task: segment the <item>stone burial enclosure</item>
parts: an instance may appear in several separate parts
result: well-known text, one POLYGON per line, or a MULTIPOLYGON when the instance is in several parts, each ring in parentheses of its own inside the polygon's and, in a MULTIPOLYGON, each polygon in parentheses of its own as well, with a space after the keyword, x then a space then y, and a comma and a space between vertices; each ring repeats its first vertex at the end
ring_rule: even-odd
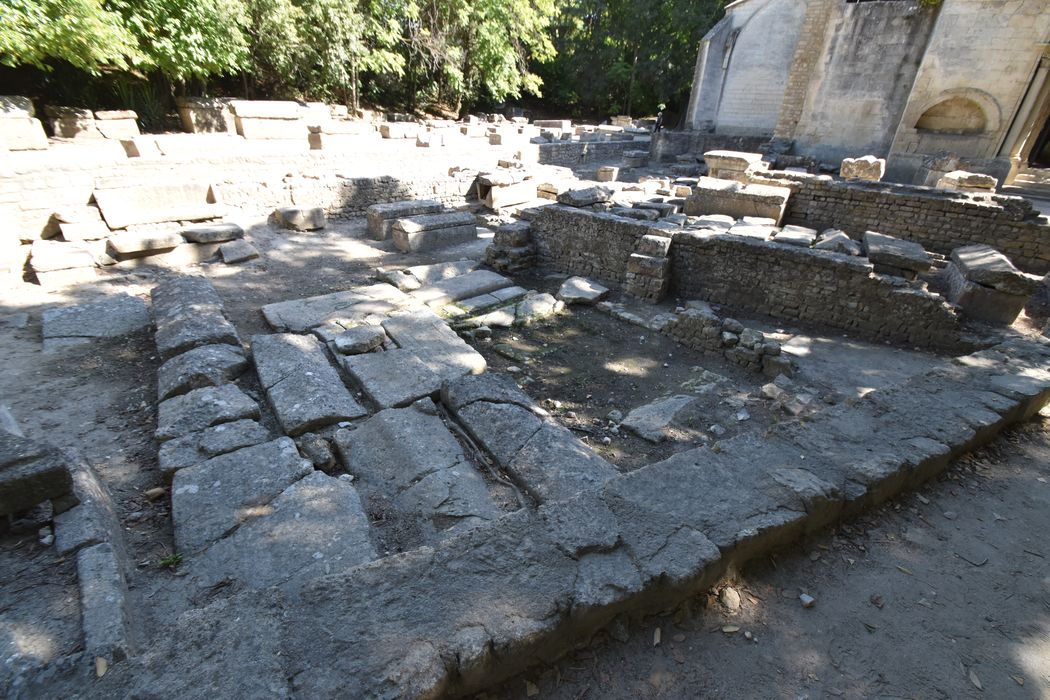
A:
MULTIPOLYGON (((483 319, 509 307, 510 325, 521 317, 527 296, 493 297, 513 282, 472 264, 447 263, 380 273, 410 290, 386 282, 265 306, 262 313, 274 332, 251 337, 248 353, 208 280, 184 276, 157 286, 152 293, 155 338, 162 363, 158 371, 160 469, 171 481, 172 523, 189 590, 225 590, 171 622, 171 629, 145 645, 119 573, 124 562, 119 528, 107 531, 104 500, 84 494, 71 512, 102 534, 80 538, 81 586, 113 581, 84 619, 88 659, 104 654, 118 661, 90 685, 92 697, 192 695, 206 687, 224 697, 433 697, 471 693, 562 652, 623 614, 655 612, 709 587, 730 568, 917 485, 1050 402, 1050 340, 1015 337, 974 353, 939 361, 924 373, 797 421, 779 423, 762 436, 743 434, 623 474, 557 422, 506 375, 487 371, 485 359, 449 328, 445 310, 471 308, 483 319), (486 295, 507 306, 475 306, 469 300, 486 295)), ((22 693, 59 692, 74 680, 57 675, 35 677, 22 693)), ((704 328, 724 323, 698 303, 681 315, 704 328)), ((76 531, 62 519, 55 534, 65 542, 76 531)))

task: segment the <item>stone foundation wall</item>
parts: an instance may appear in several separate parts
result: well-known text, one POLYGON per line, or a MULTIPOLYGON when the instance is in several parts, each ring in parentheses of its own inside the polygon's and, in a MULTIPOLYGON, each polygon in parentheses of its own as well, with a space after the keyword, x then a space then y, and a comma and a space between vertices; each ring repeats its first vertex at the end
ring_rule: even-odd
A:
POLYGON ((780 318, 812 322, 849 331, 870 339, 950 351, 958 345, 959 323, 956 313, 941 297, 919 290, 896 278, 872 274, 872 267, 867 261, 835 253, 806 249, 729 235, 688 231, 677 234, 672 243, 672 292, 682 298, 699 299, 780 318))
POLYGON ((253 213, 264 213, 281 206, 322 206, 331 218, 359 216, 372 204, 419 198, 439 200, 447 206, 459 206, 466 202, 473 180, 472 173, 450 178, 444 171, 420 169, 409 179, 381 176, 357 177, 339 174, 337 161, 326 162, 315 157, 225 157, 174 163, 133 159, 107 162, 89 161, 55 169, 0 172, 0 213, 6 225, 0 239, 29 241, 58 234, 52 215, 56 210, 86 205, 95 190, 153 183, 192 182, 210 182, 222 202, 229 207, 253 213))
POLYGON ((544 264, 572 274, 596 278, 616 286, 622 286, 627 274, 629 261, 643 236, 653 234, 668 236, 666 229, 652 224, 608 214, 559 205, 550 205, 537 210, 531 222, 533 239, 539 260, 544 264))
MULTIPOLYGON (((624 151, 631 150, 646 150, 648 143, 629 140, 604 142, 575 142, 540 144, 532 144, 527 148, 522 148, 523 156, 531 155, 533 160, 541 164, 569 167, 598 162, 622 160, 624 151)), ((522 159, 528 161, 529 157, 522 159)))
POLYGON ((856 238, 871 230, 919 243, 928 250, 946 255, 958 247, 980 243, 989 245, 1006 254, 1018 268, 1030 273, 1043 274, 1050 272, 1050 224, 1040 220, 1029 202, 1018 197, 995 195, 971 195, 922 187, 881 183, 846 183, 829 177, 777 172, 768 176, 752 175, 752 182, 789 187, 792 191, 783 223, 805 225, 816 229, 839 228, 856 238))

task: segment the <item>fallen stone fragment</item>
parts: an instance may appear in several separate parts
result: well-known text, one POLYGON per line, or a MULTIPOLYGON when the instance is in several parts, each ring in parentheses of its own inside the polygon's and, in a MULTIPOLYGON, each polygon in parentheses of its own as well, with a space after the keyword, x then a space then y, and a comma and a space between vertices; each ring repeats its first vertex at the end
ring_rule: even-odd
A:
POLYGON ((1036 289, 1037 283, 1019 271, 1005 255, 988 245, 979 244, 955 248, 951 254, 951 260, 967 280, 1011 295, 1031 295, 1036 289))
POLYGON ((917 243, 896 238, 868 230, 864 235, 864 242, 868 258, 872 263, 886 265, 919 273, 927 271, 932 266, 932 262, 923 247, 917 243))
POLYGON ((564 307, 564 302, 558 300, 553 296, 547 293, 532 293, 516 305, 515 316, 514 326, 527 326, 561 312, 564 307))
POLYGON ((863 253, 860 244, 854 241, 843 231, 835 229, 827 229, 821 235, 814 245, 814 248, 854 256, 859 256, 863 253))
POLYGON ((815 598, 807 594, 803 593, 799 597, 801 603, 804 608, 811 608, 815 606, 816 600, 815 598))
POLYGON ((773 239, 775 242, 788 244, 800 247, 808 248, 814 244, 817 234, 816 230, 807 227, 792 225, 786 225, 779 232, 775 233, 773 239))
POLYGON ((571 277, 563 283, 556 297, 568 304, 582 304, 591 305, 605 298, 610 293, 608 289, 586 278, 580 277, 571 277))
POLYGON ((610 201, 613 195, 613 191, 607 187, 597 186, 588 188, 571 190, 562 193, 557 196, 557 200, 559 204, 576 207, 583 207, 610 201))
POLYGON ((218 386, 239 377, 248 366, 247 358, 239 347, 223 344, 199 346, 163 363, 157 371, 158 399, 161 401, 195 389, 211 386, 218 386))
POLYGON ((237 420, 188 434, 163 443, 158 452, 158 467, 166 480, 170 481, 177 470, 193 466, 214 457, 271 440, 270 432, 255 420, 237 420))
POLYGON ((217 387, 209 387, 197 389, 185 394, 168 399, 159 404, 158 409, 156 439, 161 442, 180 437, 186 434, 221 424, 243 419, 258 418, 259 412, 258 405, 238 388, 230 383, 217 387))
POLYGON ((328 360, 322 345, 312 336, 289 334, 257 335, 252 337, 252 352, 259 378, 279 421, 287 434, 294 436, 310 430, 367 415, 367 411, 354 399, 328 360))
POLYGON ((297 589, 312 579, 366 563, 377 557, 369 538, 369 521, 356 490, 350 482, 315 472, 289 486, 266 507, 266 514, 243 523, 232 535, 215 543, 189 564, 188 569, 192 581, 200 588, 208 588, 220 582, 234 581, 250 589, 278 586, 286 591, 297 589))
POLYGON ((333 341, 336 351, 341 354, 348 355, 367 353, 380 347, 388 338, 385 332, 381 326, 363 325, 348 329, 336 336, 333 341))
POLYGON ((324 229, 326 225, 326 217, 323 207, 284 207, 276 210, 275 215, 281 226, 288 229, 300 231, 311 231, 324 229))
POLYGON ((172 484, 172 519, 177 550, 188 555, 227 535, 236 527, 250 520, 270 513, 269 503, 289 486, 313 471, 309 462, 300 456, 292 440, 286 437, 212 458, 198 465, 180 470, 175 474, 172 484))
POLYGON ((234 223, 216 223, 218 224, 202 225, 183 229, 179 232, 186 241, 197 243, 216 243, 241 239, 244 234, 243 228, 234 223))
POLYGON ((667 439, 666 431, 679 413, 696 401, 696 396, 678 395, 650 403, 630 411, 621 423, 622 427, 627 429, 649 442, 658 443, 667 439))
POLYGON ((64 457, 59 451, 46 444, 16 435, 6 431, 0 431, 0 517, 24 512, 45 501, 67 499, 73 491, 72 478, 64 457))
POLYGON ((242 239, 238 239, 221 245, 219 250, 225 264, 235 264, 248 261, 260 257, 259 251, 250 243, 242 239))
POLYGON ((117 259, 150 255, 171 250, 185 242, 183 238, 178 232, 147 232, 125 231, 111 236, 107 239, 108 247, 117 259))

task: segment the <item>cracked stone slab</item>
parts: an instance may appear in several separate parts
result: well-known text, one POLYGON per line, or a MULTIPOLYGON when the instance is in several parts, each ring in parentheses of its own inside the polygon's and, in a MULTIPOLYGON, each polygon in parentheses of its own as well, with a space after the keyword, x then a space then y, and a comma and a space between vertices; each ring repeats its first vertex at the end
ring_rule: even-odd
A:
POLYGON ((430 541, 499 516, 499 511, 493 502, 483 479, 468 459, 461 446, 439 417, 408 408, 384 410, 360 424, 355 430, 337 433, 336 442, 347 470, 358 477, 365 499, 380 498, 392 502, 395 508, 417 521, 425 542, 430 541))
POLYGON ((187 241, 195 243, 218 243, 240 239, 245 235, 242 227, 234 223, 215 223, 217 224, 202 225, 185 228, 180 231, 183 238, 187 241))
POLYGON ((545 423, 525 444, 505 468, 541 503, 568 499, 584 491, 596 488, 619 474, 618 470, 573 436, 571 432, 559 425, 545 423))
POLYGON ((556 297, 568 304, 582 304, 587 305, 594 304, 607 297, 609 289, 589 279, 577 276, 571 277, 563 283, 556 297))
POLYGON ((238 239, 220 245, 219 251, 225 264, 236 264, 261 257, 259 251, 250 243, 242 239, 238 239))
POLYGON ((171 480, 177 470, 194 466, 211 458, 247 447, 269 441, 271 436, 269 431, 254 420, 239 420, 225 423, 180 437, 163 443, 158 452, 158 467, 167 481, 171 480))
POLYGON ((1035 291, 1037 284, 1018 270, 1005 255, 990 246, 979 244, 955 248, 951 254, 951 260, 967 280, 1011 295, 1030 295, 1035 291))
POLYGON ((261 310, 272 329, 279 331, 302 333, 335 319, 345 319, 363 321, 368 315, 385 314, 412 303, 411 297, 389 284, 382 283, 368 286, 356 287, 351 290, 297 300, 292 300, 265 305, 261 310))
POLYGON ((444 380, 453 380, 468 374, 482 374, 488 366, 484 357, 450 329, 444 321, 429 309, 421 309, 417 311, 394 314, 381 323, 387 333, 401 348, 410 350, 422 360, 430 369, 444 380))
POLYGON ((248 368, 248 361, 240 347, 223 344, 200 346, 172 358, 160 366, 157 373, 158 397, 160 401, 200 388, 211 386, 218 386, 239 377, 248 368))
POLYGON ((419 399, 437 394, 442 384, 442 378, 432 370, 409 349, 397 349, 389 351, 363 354, 342 358, 343 365, 347 372, 362 388, 367 396, 382 409, 406 406, 419 399))
POLYGON ((514 286, 498 290, 494 292, 481 295, 458 301, 452 306, 469 314, 475 314, 488 308, 518 300, 528 294, 528 290, 518 286, 514 286))
POLYGON ((101 543, 77 551, 77 578, 80 590, 80 603, 85 649, 90 655, 112 658, 113 654, 121 657, 129 652, 130 612, 127 601, 127 587, 116 552, 110 543, 101 543))
POLYGON ((482 400, 458 409, 457 417, 481 446, 485 448, 502 467, 509 468, 515 458, 521 450, 543 425, 543 420, 533 412, 519 405, 508 403, 492 403, 482 400))
POLYGON ((927 253, 921 245, 912 241, 902 240, 886 235, 871 231, 867 231, 864 235, 864 242, 869 261, 876 264, 886 265, 915 272, 924 272, 930 269, 932 263, 927 253))
POLYGON ((622 426, 649 442, 658 443, 664 441, 667 437, 667 429, 674 421, 677 415, 697 400, 695 396, 685 395, 677 395, 671 397, 655 401, 632 410, 622 422, 622 426))
POLYGON ((478 260, 462 260, 458 261, 408 267, 407 271, 423 285, 431 285, 450 278, 465 275, 476 270, 479 264, 478 260))
POLYGON ((313 471, 311 463, 300 456, 291 438, 280 438, 273 441, 245 448, 215 457, 195 466, 179 470, 174 477, 171 491, 173 524, 177 551, 187 553, 194 552, 227 535, 240 525, 268 512, 267 505, 289 486, 313 471))
POLYGON ((150 327, 151 321, 145 302, 140 298, 121 293, 99 302, 46 310, 42 313, 42 331, 45 353, 66 347, 73 343, 85 343, 98 338, 112 338, 124 336, 150 327))
POLYGON ((510 375, 498 373, 486 373, 481 375, 467 376, 448 382, 443 386, 441 399, 444 404, 454 411, 479 401, 495 403, 517 404, 542 417, 548 414, 519 388, 510 375))
POLYGON ((155 342, 162 359, 166 360, 199 346, 215 344, 240 345, 240 340, 235 329, 225 316, 222 302, 210 281, 202 277, 184 276, 163 283, 150 290, 156 324, 155 342))
POLYGON ((514 286, 513 281, 497 273, 486 270, 476 270, 466 274, 437 281, 411 293, 412 297, 428 306, 439 307, 460 300, 491 293, 501 289, 514 286))
POLYGON ((376 553, 369 536, 369 521, 356 490, 349 481, 313 472, 288 487, 267 506, 259 509, 259 515, 241 525, 233 534, 213 544, 189 563, 188 569, 192 580, 202 589, 230 579, 248 588, 257 589, 276 585, 285 590, 294 590, 313 578, 341 571, 375 560, 376 553))
POLYGON ((281 425, 287 434, 295 436, 316 428, 367 415, 367 411, 350 393, 329 361, 320 342, 312 336, 288 334, 258 335, 252 337, 252 352, 258 376, 281 425))
POLYGON ((221 386, 196 389, 185 394, 168 399, 158 405, 158 427, 156 433, 157 440, 162 442, 223 423, 244 419, 254 419, 259 417, 259 405, 234 385, 226 384, 221 386))

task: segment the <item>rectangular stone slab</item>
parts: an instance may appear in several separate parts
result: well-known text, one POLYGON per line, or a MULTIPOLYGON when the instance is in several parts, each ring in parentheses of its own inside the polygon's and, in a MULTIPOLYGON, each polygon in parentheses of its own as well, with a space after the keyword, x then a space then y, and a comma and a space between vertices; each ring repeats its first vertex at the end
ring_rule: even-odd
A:
POLYGON ((70 338, 77 337, 86 339, 120 337, 149 327, 151 323, 145 302, 140 298, 121 293, 102 301, 61 308, 45 310, 42 315, 42 333, 45 340, 57 338, 70 338))
POLYGON ((286 437, 212 458, 196 466, 178 471, 173 480, 171 492, 174 533, 177 550, 188 555, 225 536, 243 522, 267 513, 265 506, 289 486, 313 471, 309 462, 300 456, 293 441, 286 437))
POLYGON ((423 397, 437 395, 443 379, 407 348, 388 351, 360 354, 343 358, 342 363, 347 372, 363 389, 366 395, 381 409, 406 406, 423 397))
POLYGON ((189 563, 188 569, 191 580, 199 587, 209 587, 223 581, 232 580, 252 590, 277 585, 286 590, 291 590, 314 578, 348 569, 376 559, 376 552, 369 538, 369 520, 356 490, 349 481, 314 472, 286 488, 267 508, 267 514, 246 522, 227 538, 218 541, 189 563))
POLYGON ((423 303, 433 307, 440 306, 456 301, 494 292, 501 289, 513 286, 513 281, 506 277, 487 270, 476 270, 466 274, 441 280, 411 293, 412 297, 423 303))
POLYGON ((480 374, 485 371, 487 364, 483 356, 475 350, 452 330, 433 311, 421 311, 396 314, 384 321, 382 326, 401 348, 409 349, 433 371, 445 380, 455 379, 468 374, 480 374))
POLYGON ((266 305, 262 309, 263 314, 270 326, 278 331, 304 332, 335 319, 343 318, 360 321, 371 314, 383 314, 409 303, 411 298, 390 284, 377 284, 335 293, 266 305))
POLYGON ((162 442, 213 426, 238 420, 259 417, 258 405, 233 384, 227 384, 222 386, 196 389, 186 394, 174 397, 160 403, 158 407, 158 427, 156 433, 157 441, 162 442))
POLYGON ((500 513, 493 503, 483 479, 468 459, 461 446, 438 416, 427 414, 413 408, 383 410, 353 430, 338 433, 337 444, 349 472, 354 474, 367 501, 377 497, 392 502, 397 510, 411 517, 418 523, 425 542, 433 542, 450 530, 457 531, 497 517, 500 513))
POLYGON ((369 237, 375 240, 387 240, 390 236, 392 228, 397 219, 440 212, 444 206, 439 201, 431 200, 411 200, 405 201, 377 204, 368 207, 366 211, 369 237))
POLYGON ((393 228, 395 232, 399 230, 408 233, 415 233, 442 229, 455 228, 463 226, 476 225, 476 220, 473 214, 469 212, 447 212, 449 213, 431 214, 402 218, 395 221, 393 228))
POLYGON ((94 198, 104 218, 111 229, 121 229, 136 225, 177 221, 197 221, 223 217, 225 207, 215 199, 210 183, 173 182, 168 184, 154 184, 95 190, 94 198))
POLYGON ((45 501, 64 497, 72 492, 72 478, 61 453, 45 444, 0 430, 0 517, 26 511, 45 501))
POLYGON ((141 232, 125 231, 116 233, 108 238, 108 246, 118 259, 153 254, 171 250, 185 242, 180 233, 170 232, 141 232))
POLYGON ((244 372, 248 365, 247 359, 240 347, 224 344, 215 344, 198 347, 176 356, 162 364, 157 373, 158 397, 161 401, 194 389, 210 386, 218 386, 234 379, 244 372))
POLYGON ((899 239, 872 231, 867 231, 864 235, 864 241, 868 259, 873 263, 895 267, 916 272, 925 272, 933 265, 926 252, 920 244, 910 241, 899 239))
POLYGON ((367 415, 367 411, 357 402, 343 383, 338 373, 331 365, 320 342, 313 336, 286 334, 252 336, 252 351, 258 375, 279 421, 287 434, 295 436, 312 429, 329 425, 367 415))
POLYGON ((474 222, 466 225, 446 228, 413 232, 406 232, 397 228, 392 230, 392 239, 396 247, 403 252, 425 252, 470 242, 477 240, 477 228, 474 222))
POLYGON ((989 246, 980 244, 955 248, 951 254, 951 259, 965 278, 973 282, 1008 294, 1019 295, 1029 295, 1035 291, 1035 284, 1015 267, 1006 256, 989 246))
POLYGON ((163 443, 158 452, 158 467, 166 481, 170 481, 177 470, 193 466, 216 456, 271 440, 270 432, 256 421, 247 419, 225 423, 180 437, 163 443))

